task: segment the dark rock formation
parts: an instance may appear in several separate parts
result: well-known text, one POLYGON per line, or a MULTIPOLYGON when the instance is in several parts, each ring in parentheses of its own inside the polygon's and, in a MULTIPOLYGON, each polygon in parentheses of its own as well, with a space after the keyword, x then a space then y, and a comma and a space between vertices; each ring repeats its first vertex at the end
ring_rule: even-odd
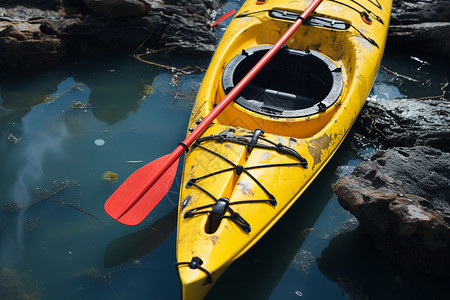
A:
POLYGON ((370 232, 378 248, 384 253, 409 270, 419 270, 437 275, 449 276, 450 272, 450 121, 450 104, 449 100, 419 99, 392 99, 367 103, 353 129, 359 134, 387 148, 394 148, 377 152, 370 161, 361 163, 352 174, 343 177, 335 186, 335 191, 342 206, 353 214, 365 229, 370 232))
POLYGON ((391 16, 391 23, 389 32, 388 47, 404 49, 412 48, 429 53, 436 54, 446 57, 450 57, 450 28, 450 1, 446 0, 395 0, 391 16))
POLYGON ((209 28, 210 21, 209 17, 211 9, 219 7, 216 2, 209 0, 164 0, 165 6, 152 4, 152 12, 148 15, 153 21, 152 25, 155 33, 151 41, 164 48, 169 47, 173 47, 180 48, 189 53, 204 54, 212 54, 215 49, 216 36, 209 28))
MULTIPOLYGON (((218 0, 127 0, 123 1, 89 0, 3 0, 0 9, 0 67, 1 71, 14 70, 33 70, 58 62, 69 50, 86 53, 117 49, 133 52, 139 47, 158 48, 172 48, 184 52, 210 55, 214 51, 215 35, 209 28, 211 9, 218 9, 218 0)), ((397 0, 394 4, 388 46, 396 47, 401 49, 410 48, 420 49, 446 57, 450 56, 450 14, 450 2, 443 0, 397 0)))
POLYGON ((371 230, 380 249, 385 253, 410 270, 419 270, 439 275, 450 276, 450 197, 450 154, 430 147, 418 146, 409 148, 395 148, 379 152, 372 157, 371 161, 364 162, 357 166, 352 174, 344 176, 335 186, 335 191, 342 206, 353 214, 360 222, 364 226, 371 230))
POLYGON ((67 48, 65 44, 58 35, 58 32, 48 20, 53 19, 60 18, 58 13, 50 11, 42 11, 36 8, 32 9, 20 6, 8 9, 0 9, 0 69, 4 70, 15 69, 36 69, 44 65, 50 65, 59 61, 67 53, 67 48))
POLYGON ((10 70, 34 70, 51 65, 59 61, 70 51, 88 53, 119 49, 132 52, 141 47, 147 47, 153 49, 169 47, 174 50, 201 55, 209 55, 213 53, 217 36, 209 27, 211 10, 219 5, 213 0, 185 0, 181 1, 143 0, 112 1, 84 0, 22 1, 7 0, 0 8, 0 69, 4 72, 10 70))
POLYGON ((375 101, 377 102, 368 101, 355 124, 354 130, 373 141, 381 143, 386 147, 392 147, 397 146, 404 147, 408 147, 416 145, 427 145, 446 152, 450 152, 450 102, 446 100, 437 100, 429 99, 425 100, 407 99, 391 99, 393 100, 375 101))
POLYGON ((140 16, 146 13, 151 10, 151 6, 150 1, 144 0, 83 0, 89 9, 106 17, 109 19, 116 19, 122 17, 133 17, 140 16))

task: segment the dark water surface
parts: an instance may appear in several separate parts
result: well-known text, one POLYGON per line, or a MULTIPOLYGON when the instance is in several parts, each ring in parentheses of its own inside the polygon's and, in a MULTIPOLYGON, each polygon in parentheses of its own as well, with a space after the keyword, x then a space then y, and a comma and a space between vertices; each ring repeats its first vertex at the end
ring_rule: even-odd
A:
MULTIPOLYGON (((113 54, 99 57, 69 59, 59 67, 34 75, 4 75, 0 82, 0 299, 77 299, 180 299, 180 286, 175 267, 175 209, 178 201, 179 173, 172 189, 144 222, 136 227, 125 226, 109 218, 103 210, 104 202, 127 176, 143 165, 171 151, 184 137, 191 107, 204 73, 175 77, 166 69, 144 64, 127 55, 113 54), (101 177, 107 170, 119 175, 117 182, 106 181, 101 177)), ((348 138, 319 177, 280 222, 261 241, 230 268, 211 291, 209 299, 444 299, 450 291, 444 281, 421 274, 404 271, 375 250, 364 237, 351 232, 356 226, 355 220, 339 206, 331 187, 342 175, 350 171, 364 157, 369 157, 376 148, 348 138)), ((448 66, 418 54, 398 54, 387 52, 382 65, 410 78, 403 78, 381 69, 370 98, 377 99, 439 95, 441 85, 449 75, 448 66)), ((208 67, 209 59, 161 54, 152 56, 151 60, 181 68, 188 66, 208 67)), ((237 1, 229 4, 227 9, 240 6, 237 1)))

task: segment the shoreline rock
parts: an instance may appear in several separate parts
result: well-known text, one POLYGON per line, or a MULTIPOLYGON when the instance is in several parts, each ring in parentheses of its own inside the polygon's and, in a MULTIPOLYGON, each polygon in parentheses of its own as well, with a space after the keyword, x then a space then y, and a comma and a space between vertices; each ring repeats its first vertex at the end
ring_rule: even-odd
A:
POLYGON ((394 0, 391 16, 387 48, 405 49, 412 48, 426 53, 438 55, 446 58, 450 57, 450 27, 450 2, 447 0, 394 0))
POLYGON ((377 248, 408 270, 418 270, 440 276, 450 276, 450 117, 450 102, 446 100, 423 99, 393 99, 378 101, 368 101, 353 129, 356 133, 381 145, 385 150, 380 150, 372 156, 371 160, 360 163, 351 174, 345 175, 334 186, 340 204, 357 218, 363 228, 370 233, 377 248))
POLYGON ((416 100, 418 99, 389 99, 391 100, 367 101, 353 128, 354 131, 372 141, 380 144, 387 148, 396 147, 410 147, 416 145, 426 145, 450 153, 450 101, 446 100, 430 99, 416 100))
POLYGON ((450 154, 427 146, 415 146, 413 147, 400 147, 378 151, 369 161, 359 164, 352 173, 341 178, 335 186, 335 192, 342 207, 351 212, 365 228, 369 230, 379 249, 409 270, 417 270, 442 276, 450 276, 450 198, 450 154))
MULTIPOLYGON (((123 1, 109 0, 5 0, 0 8, 0 70, 5 71, 31 71, 56 64, 70 52, 79 52, 83 54, 94 52, 117 50, 132 52, 141 46, 154 49, 173 48, 186 53, 200 55, 211 55, 215 48, 216 34, 209 28, 211 12, 219 7, 219 0, 127 0, 123 1)), ((394 0, 387 48, 415 49, 444 57, 450 57, 450 14, 450 2, 443 0, 394 0)))
POLYGON ((100 14, 111 20, 117 19, 123 17, 135 17, 143 15, 151 10, 151 5, 150 1, 144 0, 111 0, 107 1, 97 0, 83 0, 84 4, 93 12, 100 14))
POLYGON ((0 7, 0 71, 31 71, 56 64, 70 52, 76 52, 87 54, 104 51, 119 50, 132 52, 142 47, 154 49, 169 48, 186 53, 200 55, 210 55, 215 51, 216 35, 209 27, 211 11, 218 8, 218 2, 210 0, 182 0, 178 1, 146 0, 109 1, 103 0, 56 0, 47 2, 38 0, 20 1, 9 0, 0 7))

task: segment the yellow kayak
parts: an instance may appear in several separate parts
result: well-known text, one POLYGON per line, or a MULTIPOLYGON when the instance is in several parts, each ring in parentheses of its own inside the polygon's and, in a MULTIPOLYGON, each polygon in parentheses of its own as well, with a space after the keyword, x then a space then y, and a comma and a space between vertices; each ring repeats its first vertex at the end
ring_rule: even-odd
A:
MULTIPOLYGON (((192 145, 185 157, 179 202, 177 244, 177 266, 182 283, 183 299, 202 299, 228 266, 250 248, 273 226, 301 195, 322 169, 339 147, 359 113, 376 77, 386 41, 392 1, 388 0, 325 0, 303 23, 280 50, 241 93, 225 109, 192 145)), ((248 72, 310 4, 311 0, 290 1, 286 0, 274 0, 260 1, 250 0, 245 2, 228 27, 209 66, 195 102, 189 122, 188 135, 248 72)))

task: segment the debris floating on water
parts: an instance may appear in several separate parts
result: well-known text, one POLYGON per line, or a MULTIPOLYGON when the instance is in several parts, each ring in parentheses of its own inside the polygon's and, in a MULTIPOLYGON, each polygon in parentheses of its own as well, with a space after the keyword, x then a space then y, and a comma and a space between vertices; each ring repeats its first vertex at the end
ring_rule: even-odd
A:
POLYGON ((8 137, 8 140, 12 140, 14 144, 16 144, 23 138, 18 138, 14 136, 14 135, 10 133, 8 137))
POLYGON ((24 225, 24 229, 28 231, 31 231, 37 228, 38 227, 38 223, 36 219, 30 218, 28 218, 25 223, 24 225))
POLYGON ((309 268, 310 270, 311 265, 315 260, 315 258, 310 250, 302 249, 296 254, 294 258, 291 262, 291 265, 296 271, 301 272, 305 274, 308 274, 309 268))
POLYGON ((36 189, 33 196, 35 196, 39 195, 40 198, 37 200, 29 203, 23 206, 19 206, 19 204, 17 203, 5 203, 2 207, 3 210, 8 212, 10 213, 14 212, 18 210, 23 210, 28 208, 29 207, 39 203, 57 194, 69 186, 70 186, 70 181, 61 182, 59 186, 54 186, 58 189, 54 190, 56 191, 50 192, 43 188, 36 188, 36 189))
POLYGON ((117 181, 119 177, 118 174, 111 171, 107 171, 102 174, 102 180, 111 182, 115 182, 117 181))
POLYGON ((88 105, 81 103, 83 102, 77 101, 73 101, 70 108, 75 109, 87 108, 85 107, 88 105))
POLYGON ((77 210, 95 219, 100 222, 101 222, 100 219, 99 219, 95 216, 81 209, 76 206, 69 203, 63 202, 63 201, 59 199, 58 202, 60 205, 69 207, 77 210))
POLYGON ((103 146, 105 143, 106 142, 102 139, 97 139, 94 141, 95 145, 99 146, 103 146))
POLYGON ((86 269, 85 274, 90 281, 94 282, 98 282, 107 283, 111 280, 112 276, 113 273, 110 271, 102 271, 98 269, 94 268, 91 268, 87 270, 86 269))

